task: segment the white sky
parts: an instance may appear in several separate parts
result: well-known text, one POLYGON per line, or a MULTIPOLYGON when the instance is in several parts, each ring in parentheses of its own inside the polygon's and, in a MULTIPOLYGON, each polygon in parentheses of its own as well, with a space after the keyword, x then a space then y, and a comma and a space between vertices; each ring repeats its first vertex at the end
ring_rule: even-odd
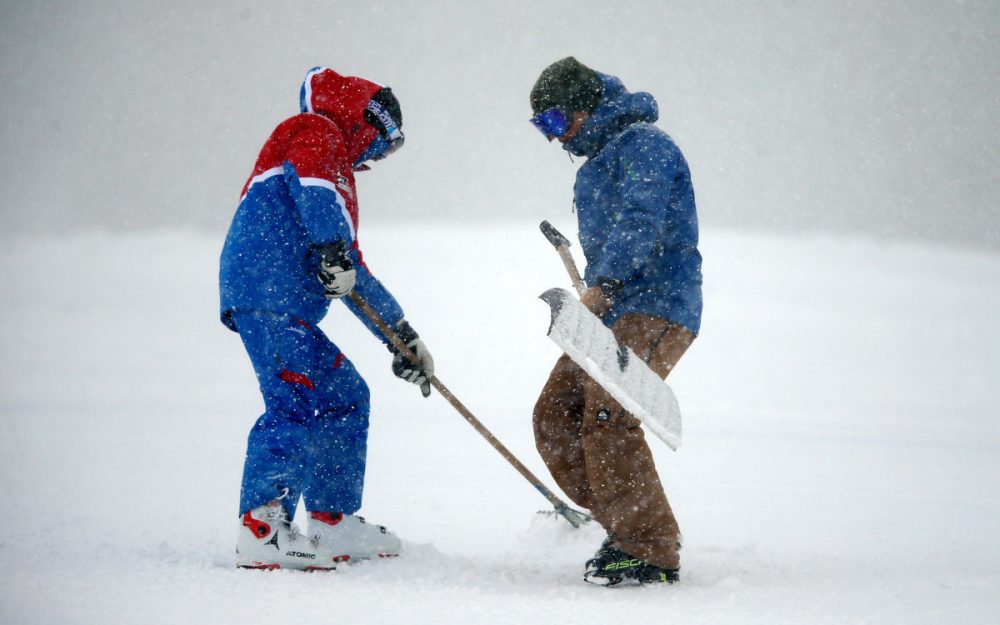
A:
POLYGON ((678 2, 399 2, 329 3, 171 2, 141 3, 104 1, 0 3, 0 149, 8 174, 0 196, 0 225, 5 230, 55 231, 84 228, 192 228, 223 232, 260 145, 275 123, 297 111, 298 86, 307 69, 321 64, 391 85, 402 100, 407 148, 360 179, 362 218, 373 221, 434 217, 467 222, 518 216, 567 217, 575 165, 528 126, 527 93, 542 67, 570 53, 600 71, 619 75, 630 89, 651 91, 661 104, 661 126, 678 141, 692 165, 702 222, 751 229, 850 231, 1000 247, 1000 5, 994 2, 678 2))

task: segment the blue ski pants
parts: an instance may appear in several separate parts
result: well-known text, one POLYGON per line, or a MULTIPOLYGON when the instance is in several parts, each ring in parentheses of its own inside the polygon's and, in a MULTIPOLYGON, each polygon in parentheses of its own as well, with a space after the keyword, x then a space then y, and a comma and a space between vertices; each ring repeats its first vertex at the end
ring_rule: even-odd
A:
POLYGON ((236 312, 234 322, 254 367, 266 409, 249 433, 240 498, 240 515, 280 496, 289 515, 293 517, 300 494, 309 511, 354 513, 360 508, 365 473, 370 396, 368 386, 352 364, 321 330, 307 323, 285 315, 261 312, 236 312))

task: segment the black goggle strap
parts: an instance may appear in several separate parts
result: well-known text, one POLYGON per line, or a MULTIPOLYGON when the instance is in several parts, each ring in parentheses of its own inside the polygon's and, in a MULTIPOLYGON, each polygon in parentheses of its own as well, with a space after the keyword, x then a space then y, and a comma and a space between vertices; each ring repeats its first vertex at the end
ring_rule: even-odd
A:
POLYGON ((386 139, 390 145, 390 150, 394 151, 393 147, 397 142, 402 143, 404 136, 398 123, 393 118, 385 107, 375 99, 371 99, 366 107, 366 113, 370 113, 377 122, 376 127, 381 126, 380 131, 386 139))

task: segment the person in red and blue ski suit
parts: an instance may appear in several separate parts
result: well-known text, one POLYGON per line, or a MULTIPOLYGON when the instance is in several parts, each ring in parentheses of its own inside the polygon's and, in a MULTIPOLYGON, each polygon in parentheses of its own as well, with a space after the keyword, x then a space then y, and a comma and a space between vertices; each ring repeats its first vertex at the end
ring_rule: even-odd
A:
MULTIPOLYGON (((331 302, 354 291, 422 358, 419 366, 411 365, 397 353, 392 370, 427 391, 434 362, 416 333, 404 319, 403 308, 371 271, 358 244, 359 214, 354 172, 367 169, 366 162, 383 158, 403 145, 402 118, 398 102, 389 88, 361 78, 341 75, 327 67, 310 69, 300 91, 300 113, 280 123, 266 141, 245 184, 220 258, 221 321, 239 335, 253 364, 266 408, 249 433, 239 506, 240 516, 278 498, 291 518, 301 494, 312 515, 352 514, 360 508, 365 475, 369 409, 369 388, 348 357, 318 327, 331 302)), ((342 300, 379 339, 388 342, 349 298, 342 300)))

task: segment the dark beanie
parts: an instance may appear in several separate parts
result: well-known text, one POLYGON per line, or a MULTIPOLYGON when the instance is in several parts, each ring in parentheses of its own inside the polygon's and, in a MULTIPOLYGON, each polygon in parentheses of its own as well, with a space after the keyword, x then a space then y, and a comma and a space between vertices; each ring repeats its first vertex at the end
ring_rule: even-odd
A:
POLYGON ((531 91, 530 102, 535 115, 557 106, 565 113, 576 111, 591 113, 601 101, 603 90, 601 80, 595 71, 584 65, 571 56, 557 61, 543 70, 531 91))

